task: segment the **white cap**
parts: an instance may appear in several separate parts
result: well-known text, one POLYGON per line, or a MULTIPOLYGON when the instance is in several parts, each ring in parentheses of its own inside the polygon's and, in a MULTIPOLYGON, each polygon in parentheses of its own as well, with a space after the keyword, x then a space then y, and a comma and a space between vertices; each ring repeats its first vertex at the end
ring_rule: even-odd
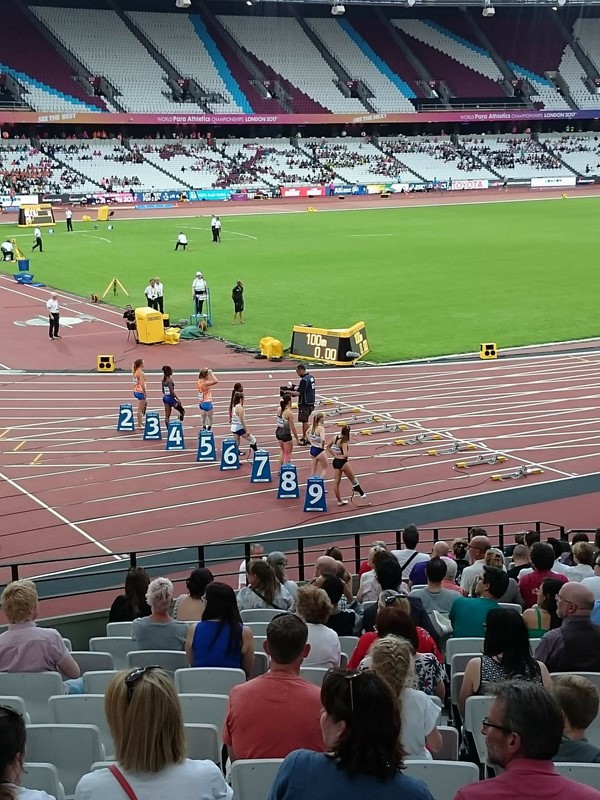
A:
POLYGON ((196 277, 202 277, 202 273, 200 272, 196 272, 196 277))

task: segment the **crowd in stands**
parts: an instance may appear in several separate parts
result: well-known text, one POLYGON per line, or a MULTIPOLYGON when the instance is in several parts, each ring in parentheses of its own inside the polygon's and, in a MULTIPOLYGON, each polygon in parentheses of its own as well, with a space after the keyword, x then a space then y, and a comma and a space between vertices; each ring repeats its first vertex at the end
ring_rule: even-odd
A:
POLYGON ((586 153, 599 157, 597 162, 592 161, 585 166, 585 174, 596 173, 600 167, 600 137, 596 136, 575 136, 571 135, 558 138, 553 138, 549 143, 552 149, 562 155, 586 153))
POLYGON ((468 171, 482 167, 472 155, 457 147, 450 140, 427 140, 413 139, 406 137, 401 137, 393 141, 387 140, 381 143, 382 149, 389 154, 424 154, 446 163, 451 162, 461 171, 468 171))
POLYGON ((25 143, 8 145, 4 140, 0 149, 0 190, 19 194, 37 193, 51 191, 56 193, 73 190, 84 182, 81 177, 71 170, 62 166, 54 161, 51 154, 25 143))
POLYGON ((564 168, 560 161, 550 152, 544 148, 534 138, 520 138, 510 139, 499 137, 496 144, 501 145, 501 149, 491 147, 483 138, 468 145, 470 152, 478 157, 484 162, 499 170, 508 169, 514 170, 518 165, 527 165, 534 166, 542 170, 552 170, 564 168))
MULTIPOLYGON (((222 729, 229 760, 271 758, 284 759, 271 790, 270 800, 326 799, 343 790, 350 797, 432 800, 426 785, 402 773, 403 758, 429 761, 445 746, 440 730, 440 702, 451 708, 455 726, 465 719, 471 698, 489 697, 489 709, 482 726, 490 762, 507 770, 491 779, 481 763, 484 782, 459 789, 455 799, 533 797, 526 788, 533 781, 546 797, 600 798, 600 792, 556 775, 552 762, 600 763, 600 741, 588 742, 585 732, 598 715, 600 675, 600 528, 592 543, 586 533, 577 533, 570 542, 528 531, 503 550, 493 547, 484 528, 471 528, 467 538, 436 542, 428 554, 420 545, 418 529, 410 525, 402 531, 402 549, 390 549, 382 540, 374 543, 354 582, 338 547, 331 547, 315 561, 314 578, 300 586, 287 576, 285 553, 265 554, 261 545, 252 545, 249 560, 240 565, 238 593, 205 568, 195 569, 186 581, 186 591, 175 599, 173 583, 166 577, 151 579, 143 568, 132 568, 110 611, 110 622, 132 622, 132 650, 184 651, 190 667, 242 669, 247 679, 231 689, 222 729), (478 639, 482 654, 468 658, 461 682, 451 696, 443 653, 452 640, 478 639), (254 678, 256 631, 248 614, 270 611, 263 647, 271 663, 267 671, 254 678), (309 667, 323 670, 321 688, 304 678, 301 670, 309 667), (359 636, 347 664, 340 637, 359 636)), ((171 676, 157 665, 113 674, 105 699, 106 718, 115 742, 116 770, 100 769, 81 778, 75 797, 79 800, 116 796, 117 771, 142 799, 150 782, 162 792, 201 798, 231 798, 231 790, 213 762, 185 760, 180 704, 171 676)), ((74 694, 84 691, 79 667, 57 631, 37 626, 38 598, 34 582, 21 579, 6 586, 0 601, 10 626, 0 637, 0 672, 57 671, 65 680, 65 691, 74 694)), ((0 779, 15 790, 5 796, 16 800, 25 743, 21 715, 0 704, 0 779)), ((462 759, 479 763, 473 731, 462 728, 462 759)))

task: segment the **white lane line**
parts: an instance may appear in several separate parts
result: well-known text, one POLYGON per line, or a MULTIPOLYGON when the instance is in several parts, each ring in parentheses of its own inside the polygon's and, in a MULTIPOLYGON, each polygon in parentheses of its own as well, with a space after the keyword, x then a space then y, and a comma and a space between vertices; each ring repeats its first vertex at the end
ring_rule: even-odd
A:
POLYGON ((31 493, 17 483, 6 475, 0 472, 0 478, 27 497, 33 502, 51 514, 63 523, 82 536, 88 541, 117 560, 121 560, 119 556, 113 554, 111 550, 90 535, 75 523, 72 522, 31 493))

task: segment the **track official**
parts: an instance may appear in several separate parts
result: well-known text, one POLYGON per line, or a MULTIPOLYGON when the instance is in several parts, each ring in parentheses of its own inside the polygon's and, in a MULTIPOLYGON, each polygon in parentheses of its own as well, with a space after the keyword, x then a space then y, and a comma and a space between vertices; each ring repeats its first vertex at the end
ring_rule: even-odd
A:
POLYGON ((194 280, 192 284, 192 295, 195 305, 195 311, 196 315, 201 315, 203 312, 203 304, 207 297, 207 284, 201 272, 197 272, 194 280))
POLYGON ((40 253, 43 252, 43 245, 41 231, 40 227, 35 227, 34 232, 34 244, 32 248, 32 252, 37 249, 39 249, 40 253))
POLYGON ((71 209, 67 209, 65 213, 67 232, 72 232, 73 230, 72 217, 72 213, 71 209))
POLYGON ((298 364, 296 368, 300 381, 296 388, 289 393, 298 397, 298 420, 302 425, 302 438, 299 443, 305 446, 309 444, 307 437, 307 433, 309 425, 309 419, 314 410, 316 393, 316 385, 314 377, 308 372, 303 364, 298 364))
POLYGON ((61 338, 59 334, 60 316, 59 309, 59 305, 56 293, 52 293, 49 300, 47 302, 47 306, 49 318, 49 339, 52 340, 56 338, 61 338))
POLYGON ((185 252, 188 244, 187 236, 182 232, 180 232, 177 238, 176 246, 174 248, 176 252, 181 246, 185 252))
POLYGON ((211 225, 212 239, 213 243, 220 243, 221 225, 220 220, 218 216, 213 215, 211 221, 211 225))

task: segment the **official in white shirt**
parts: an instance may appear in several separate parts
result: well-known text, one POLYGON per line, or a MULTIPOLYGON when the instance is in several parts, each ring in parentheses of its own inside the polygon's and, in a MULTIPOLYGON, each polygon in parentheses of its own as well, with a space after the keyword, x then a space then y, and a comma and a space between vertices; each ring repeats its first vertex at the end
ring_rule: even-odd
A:
POLYGON ((201 315, 203 312, 203 305, 207 295, 207 284, 201 272, 198 271, 192 285, 192 294, 195 304, 195 311, 196 315, 201 315))
POLYGON ((2 261, 14 261, 14 249, 13 245, 11 241, 7 239, 0 245, 0 250, 2 257, 2 261))
POLYGON ((185 252, 188 244, 187 236, 182 232, 180 232, 177 238, 176 246, 175 247, 175 252, 181 246, 185 252))
POLYGON ((46 304, 47 306, 49 318, 49 339, 52 340, 56 338, 61 338, 59 334, 60 316, 59 309, 59 305, 56 293, 52 293, 46 304))
POLYGON ((213 243, 220 243, 221 224, 220 220, 218 216, 213 215, 211 221, 211 225, 212 239, 213 243))
POLYGON ((156 307, 158 311, 162 314, 164 313, 164 287, 159 277, 157 277, 153 280, 155 281, 156 303, 156 307))
POLYGON ((67 232, 72 232, 73 230, 72 219, 72 213, 71 209, 66 209, 65 215, 66 221, 67 232))
POLYGON ((40 227, 35 227, 34 232, 34 238, 35 242, 32 248, 32 252, 37 249, 39 249, 40 253, 43 252, 43 245, 41 231, 40 227))
POLYGON ((157 293, 155 279, 151 278, 149 284, 145 289, 144 293, 147 299, 147 306, 154 309, 158 309, 157 301, 157 293))

